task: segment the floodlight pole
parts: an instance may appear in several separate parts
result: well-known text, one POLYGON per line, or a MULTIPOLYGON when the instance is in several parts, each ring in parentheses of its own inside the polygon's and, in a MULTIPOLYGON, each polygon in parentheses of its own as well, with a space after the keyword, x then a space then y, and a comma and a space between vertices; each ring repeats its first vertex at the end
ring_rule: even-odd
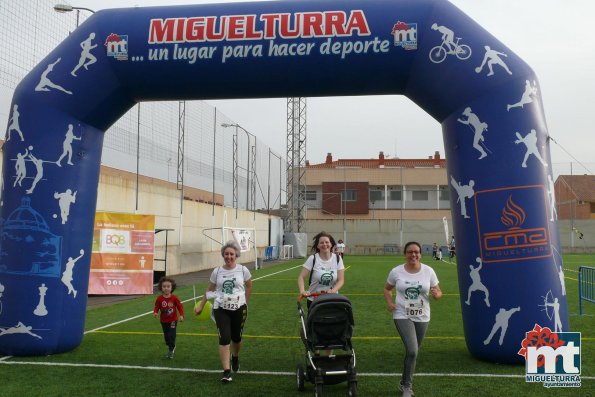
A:
POLYGON ((268 196, 267 205, 269 215, 270 213, 270 193, 271 185, 270 181, 271 167, 271 155, 272 155, 279 159, 279 194, 278 198, 279 202, 279 208, 281 208, 282 182, 282 157, 274 152, 269 148, 269 164, 268 187, 268 196))
POLYGON ((234 124, 222 123, 221 126, 225 128, 235 127, 235 133, 237 138, 238 133, 238 129, 240 129, 246 133, 248 141, 247 148, 247 166, 246 170, 247 174, 246 199, 246 210, 249 211, 250 209, 249 203, 250 199, 250 192, 251 172, 250 168, 251 150, 251 141, 250 137, 255 135, 248 132, 248 131, 238 124, 234 124))

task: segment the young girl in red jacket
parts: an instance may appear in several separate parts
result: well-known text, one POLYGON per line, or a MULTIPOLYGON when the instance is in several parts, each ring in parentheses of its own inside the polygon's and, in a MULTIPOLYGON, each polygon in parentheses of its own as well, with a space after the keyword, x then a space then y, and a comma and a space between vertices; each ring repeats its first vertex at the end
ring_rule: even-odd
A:
POLYGON ((158 312, 160 312, 160 320, 163 331, 165 342, 168 347, 168 351, 167 358, 173 359, 176 345, 176 332, 178 321, 178 311, 179 313, 179 321, 184 321, 184 311, 182 303, 177 296, 172 293, 176 288, 176 282, 171 278, 167 277, 163 277, 159 280, 158 287, 162 294, 156 298, 154 309, 154 317, 157 317, 158 312))

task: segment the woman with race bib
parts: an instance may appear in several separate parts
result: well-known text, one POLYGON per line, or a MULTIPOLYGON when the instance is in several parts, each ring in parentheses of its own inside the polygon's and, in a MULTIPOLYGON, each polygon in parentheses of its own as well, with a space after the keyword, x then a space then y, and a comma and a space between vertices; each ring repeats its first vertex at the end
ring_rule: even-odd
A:
POLYGON ((313 293, 338 293, 344 282, 344 264, 341 256, 332 252, 333 247, 336 245, 333 237, 329 234, 325 232, 321 232, 314 236, 312 250, 314 254, 308 257, 298 278, 298 285, 301 296, 308 297, 307 307, 309 308, 313 298, 309 295, 313 293), (309 278, 309 286, 305 285, 305 278, 309 278))
POLYGON ((242 346, 242 334, 248 311, 247 307, 252 289, 252 275, 246 267, 236 262, 241 253, 239 244, 232 240, 223 245, 221 252, 225 265, 213 269, 206 292, 195 311, 197 315, 202 312, 208 298, 214 297, 213 314, 218 331, 219 339, 219 357, 224 371, 221 381, 227 383, 232 381, 231 372, 238 372, 240 367, 239 360, 239 353, 242 346))
POLYGON ((429 298, 430 294, 436 300, 440 299, 442 294, 436 274, 432 268, 420 262, 421 258, 421 245, 416 242, 408 242, 403 250, 406 257, 406 263, 395 267, 389 273, 384 289, 384 297, 386 301, 388 311, 392 312, 394 322, 405 348, 404 366, 399 388, 404 397, 413 396, 412 382, 418 351, 421 345, 430 321, 430 307, 429 298), (396 297, 393 302, 392 290, 396 288, 396 297))

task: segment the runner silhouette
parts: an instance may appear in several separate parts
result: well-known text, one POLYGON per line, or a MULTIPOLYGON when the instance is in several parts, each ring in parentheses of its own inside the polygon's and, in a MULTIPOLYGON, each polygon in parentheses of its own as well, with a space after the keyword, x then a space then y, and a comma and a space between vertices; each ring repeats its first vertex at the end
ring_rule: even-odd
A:
POLYGON ((92 32, 87 39, 80 43, 80 46, 82 49, 79 62, 71 72, 71 76, 77 77, 76 73, 79 68, 83 67, 88 71, 88 66, 96 62, 97 58, 91 53, 91 49, 98 47, 92 44, 92 41, 95 37, 95 33, 92 32))

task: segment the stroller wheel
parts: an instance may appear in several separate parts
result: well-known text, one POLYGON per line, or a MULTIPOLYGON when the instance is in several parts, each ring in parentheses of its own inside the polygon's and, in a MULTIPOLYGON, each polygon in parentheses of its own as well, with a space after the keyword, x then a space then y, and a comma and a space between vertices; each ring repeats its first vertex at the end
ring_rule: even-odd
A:
POLYGON ((348 395, 349 397, 353 397, 357 396, 357 382, 355 381, 350 381, 348 387, 348 395))
POLYGON ((298 391, 303 391, 305 388, 305 374, 304 365, 302 364, 298 364, 296 371, 296 375, 297 387, 298 391))

